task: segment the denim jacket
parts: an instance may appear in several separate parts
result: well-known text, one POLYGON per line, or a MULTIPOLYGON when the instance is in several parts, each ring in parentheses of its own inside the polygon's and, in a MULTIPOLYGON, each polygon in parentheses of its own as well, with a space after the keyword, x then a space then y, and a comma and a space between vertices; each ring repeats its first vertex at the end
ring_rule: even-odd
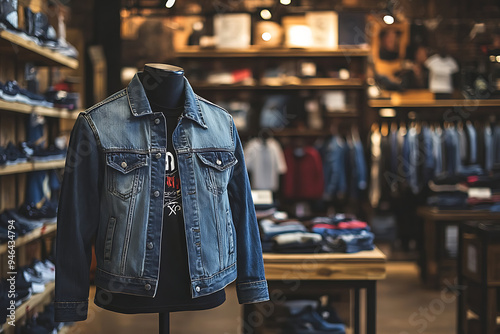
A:
MULTIPOLYGON (((92 255, 91 248, 94 237, 97 266, 95 284, 108 291, 143 296, 155 297, 160 265, 166 144, 166 120, 162 112, 152 112, 138 73, 126 88, 87 110, 79 114, 71 134, 59 203, 57 240, 55 308, 57 321, 77 321, 86 319, 88 305, 89 271, 92 255)), ((204 296, 220 290, 235 280, 239 303, 251 303, 269 300, 267 284, 265 279, 260 238, 241 143, 232 118, 224 109, 196 95, 185 78, 185 106, 173 135, 173 143, 178 159, 192 298, 204 296)))

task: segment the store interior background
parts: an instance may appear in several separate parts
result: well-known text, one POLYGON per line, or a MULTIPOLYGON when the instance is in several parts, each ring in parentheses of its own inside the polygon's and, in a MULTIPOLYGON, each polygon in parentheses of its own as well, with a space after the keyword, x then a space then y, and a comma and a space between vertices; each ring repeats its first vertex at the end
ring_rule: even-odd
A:
MULTIPOLYGON (((451 334, 457 332, 457 306, 452 287, 457 285, 456 265, 444 259, 438 277, 429 278, 425 246, 428 241, 419 207, 427 207, 433 192, 423 180, 414 187, 406 169, 398 161, 396 167, 391 166, 390 153, 381 153, 386 176, 376 175, 379 185, 374 190, 372 136, 374 131, 386 136, 395 129, 439 125, 446 127, 451 123, 496 124, 500 101, 500 3, 492 0, 413 0, 409 1, 343 0, 255 0, 180 1, 134 0, 79 1, 59 0, 55 4, 64 9, 67 39, 79 52, 79 69, 40 68, 37 73, 42 91, 49 80, 62 79, 70 82, 71 91, 79 93, 78 110, 84 110, 126 86, 134 74, 147 63, 162 63, 181 66, 197 94, 227 108, 235 118, 243 144, 253 139, 264 140, 270 137, 277 139, 284 148, 313 146, 333 135, 348 138, 359 137, 365 163, 366 185, 356 184, 352 171, 344 170, 342 175, 348 181, 343 185, 333 184, 334 192, 325 195, 322 188, 309 198, 290 195, 284 174, 273 195, 278 208, 293 217, 308 219, 338 213, 349 213, 368 223, 375 235, 375 244, 387 257, 387 278, 377 284, 377 332, 384 334, 425 333, 451 334), (429 90, 428 72, 423 64, 430 57, 437 54, 452 58, 458 65, 457 71, 449 71, 454 91, 440 98, 429 90), (229 46, 233 43, 240 47, 227 52, 217 47, 213 23, 224 14, 238 14, 249 21, 249 29, 241 31, 239 37, 232 31, 220 31, 229 46), (321 27, 303 30, 312 22, 308 14, 335 12, 335 27, 320 43, 333 43, 329 49, 313 45, 313 36, 321 27), (262 126, 266 121, 262 114, 266 108, 277 111, 266 124, 275 126, 262 126)), ((214 310, 171 314, 171 333, 239 333, 242 321, 234 287, 228 286, 226 303, 214 310)), ((157 333, 157 315, 122 315, 103 310, 91 305, 88 322, 78 323, 73 327, 74 333, 157 333)), ((457 257, 458 229, 455 224, 436 232, 443 244, 443 257, 452 259, 457 257)), ((16 206, 23 201, 24 190, 16 191, 15 196, 6 194, 14 185, 25 184, 21 177, 14 182, 0 175, 2 189, 1 210, 16 206)), ((57 124, 49 123, 51 133, 69 136, 74 120, 60 118, 57 124)), ((23 73, 23 68, 6 61, 0 68, 0 74, 23 73)), ((339 308, 346 307, 344 296, 339 293, 339 308)), ((417 162, 419 173, 425 173, 424 163, 417 162)), ((32 247, 28 252, 37 253, 40 247, 32 247)), ((25 1, 27 5, 44 1, 25 1)), ((0 115, 0 120, 5 121, 9 116, 0 115)))

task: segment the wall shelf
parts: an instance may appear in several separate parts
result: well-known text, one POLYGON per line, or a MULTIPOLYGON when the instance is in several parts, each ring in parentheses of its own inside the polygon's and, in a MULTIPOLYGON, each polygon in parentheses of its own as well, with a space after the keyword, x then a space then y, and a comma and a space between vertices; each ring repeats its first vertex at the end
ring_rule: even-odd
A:
POLYGON ((192 85, 194 90, 298 90, 307 89, 324 90, 333 89, 331 90, 340 89, 364 89, 363 80, 358 78, 349 79, 345 80, 333 78, 320 78, 318 79, 308 79, 302 80, 300 84, 280 84, 275 85, 263 84, 253 85, 231 84, 226 85, 220 84, 214 84, 198 82, 193 82, 192 85))
POLYGON ((65 159, 60 159, 52 161, 41 161, 21 163, 13 165, 0 166, 0 175, 7 175, 11 174, 24 173, 33 171, 54 169, 61 168, 65 168, 65 159))
MULTIPOLYGON (((20 247, 51 233, 55 232, 57 228, 57 224, 53 223, 54 224, 46 224, 39 228, 37 228, 23 236, 19 236, 19 237, 15 239, 16 244, 16 248, 20 247)), ((7 243, 5 243, 0 245, 0 255, 7 253, 7 243)))
POLYGON ((336 49, 316 49, 310 48, 298 49, 287 49, 281 48, 277 49, 263 48, 253 46, 248 49, 201 49, 198 47, 191 47, 176 51, 176 57, 181 58, 233 58, 268 57, 364 57, 370 54, 370 48, 344 47, 341 46, 336 49))
POLYGON ((79 66, 78 60, 61 54, 49 48, 41 46, 30 40, 28 40, 12 32, 4 30, 0 30, 0 52, 5 53, 14 53, 18 59, 33 61, 46 65, 63 65, 76 70, 79 66))
POLYGON ((69 111, 68 109, 56 108, 50 108, 30 105, 22 103, 15 102, 11 102, 0 100, 0 110, 3 110, 15 112, 28 114, 35 113, 42 116, 70 119, 77 119, 80 110, 69 111))
POLYGON ((390 108, 394 107, 405 108, 414 108, 457 107, 471 108, 476 107, 500 107, 500 99, 487 99, 483 100, 473 99, 468 100, 466 99, 454 99, 432 100, 408 100, 397 102, 397 103, 389 99, 382 99, 378 100, 374 99, 370 99, 368 103, 370 107, 377 108, 390 108))

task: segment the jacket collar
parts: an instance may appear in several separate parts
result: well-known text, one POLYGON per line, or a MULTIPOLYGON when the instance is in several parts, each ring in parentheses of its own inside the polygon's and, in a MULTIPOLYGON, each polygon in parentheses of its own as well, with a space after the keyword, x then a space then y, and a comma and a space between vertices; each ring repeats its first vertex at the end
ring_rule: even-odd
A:
MULTIPOLYGON (((137 72, 134 76, 126 89, 128 99, 131 112, 134 116, 140 116, 149 114, 153 114, 140 78, 142 76, 142 72, 137 72)), ((198 98, 194 92, 186 77, 184 77, 185 83, 185 97, 184 110, 182 116, 190 119, 196 122, 204 128, 208 128, 204 121, 198 98)))

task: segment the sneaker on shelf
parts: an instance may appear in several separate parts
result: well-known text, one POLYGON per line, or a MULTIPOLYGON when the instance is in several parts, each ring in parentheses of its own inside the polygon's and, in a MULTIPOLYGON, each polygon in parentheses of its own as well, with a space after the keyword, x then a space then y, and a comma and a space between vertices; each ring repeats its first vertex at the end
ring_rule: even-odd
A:
POLYGON ((9 102, 20 102, 21 97, 20 96, 20 89, 16 81, 7 81, 3 86, 2 95, 2 99, 9 102))
POLYGON ((26 155, 20 150, 11 142, 9 142, 5 150, 5 154, 7 159, 6 162, 7 165, 13 165, 21 163, 24 163, 28 161, 26 155))
POLYGON ((32 268, 36 270, 37 272, 41 274, 42 278, 47 282, 54 281, 55 279, 55 270, 51 270, 53 269, 47 267, 42 261, 38 260, 34 260, 32 266, 32 268))
POLYGON ((19 213, 26 218, 36 220, 42 222, 49 223, 54 222, 57 215, 57 204, 52 202, 46 199, 39 209, 34 203, 22 205, 19 209, 19 213))
POLYGON ((20 94, 23 101, 27 101, 25 103, 32 105, 45 107, 50 108, 54 107, 53 103, 46 101, 44 96, 39 95, 22 88, 20 88, 20 94))
POLYGON ((60 149, 53 145, 50 145, 48 149, 43 149, 39 147, 35 147, 33 153, 30 157, 31 160, 36 161, 48 161, 59 160, 64 159, 66 155, 66 151, 60 149))
POLYGON ((62 90, 56 90, 52 88, 45 93, 45 97, 47 101, 53 103, 54 107, 59 108, 64 108, 70 110, 75 110, 78 103, 79 97, 79 93, 70 93, 66 91, 62 90))
POLYGON ((17 30, 18 30, 18 12, 13 0, 3 0, 1 1, 0 2, 0 22, 4 24, 8 29, 17 30))
POLYGON ((5 165, 7 161, 7 157, 6 155, 5 148, 4 148, 0 146, 0 166, 5 165))
POLYGON ((24 278, 26 282, 27 282, 32 285, 35 284, 39 284, 44 285, 49 282, 43 278, 42 274, 35 269, 28 266, 24 266, 19 270, 18 275, 19 277, 19 274, 22 275, 21 282, 23 277, 24 278))
POLYGON ((0 283, 0 326, 2 326, 6 321, 9 312, 8 308, 10 305, 10 300, 8 297, 8 290, 9 285, 8 281, 4 280, 1 280, 0 283))
POLYGON ((15 295, 15 304, 16 308, 20 306, 21 306, 21 304, 31 298, 32 294, 32 290, 30 289, 20 289, 16 288, 15 295))
POLYGON ((17 234, 22 236, 33 230, 34 229, 30 226, 14 219, 9 215, 7 210, 0 214, 0 225, 4 228, 9 229, 9 225, 11 225, 11 221, 14 228, 13 231, 17 234))
POLYGON ((37 277, 33 277, 31 273, 26 270, 28 269, 24 267, 19 269, 17 274, 16 277, 16 289, 26 289, 31 288, 33 293, 41 293, 45 291, 45 286, 42 282, 41 284, 40 281, 37 277))

